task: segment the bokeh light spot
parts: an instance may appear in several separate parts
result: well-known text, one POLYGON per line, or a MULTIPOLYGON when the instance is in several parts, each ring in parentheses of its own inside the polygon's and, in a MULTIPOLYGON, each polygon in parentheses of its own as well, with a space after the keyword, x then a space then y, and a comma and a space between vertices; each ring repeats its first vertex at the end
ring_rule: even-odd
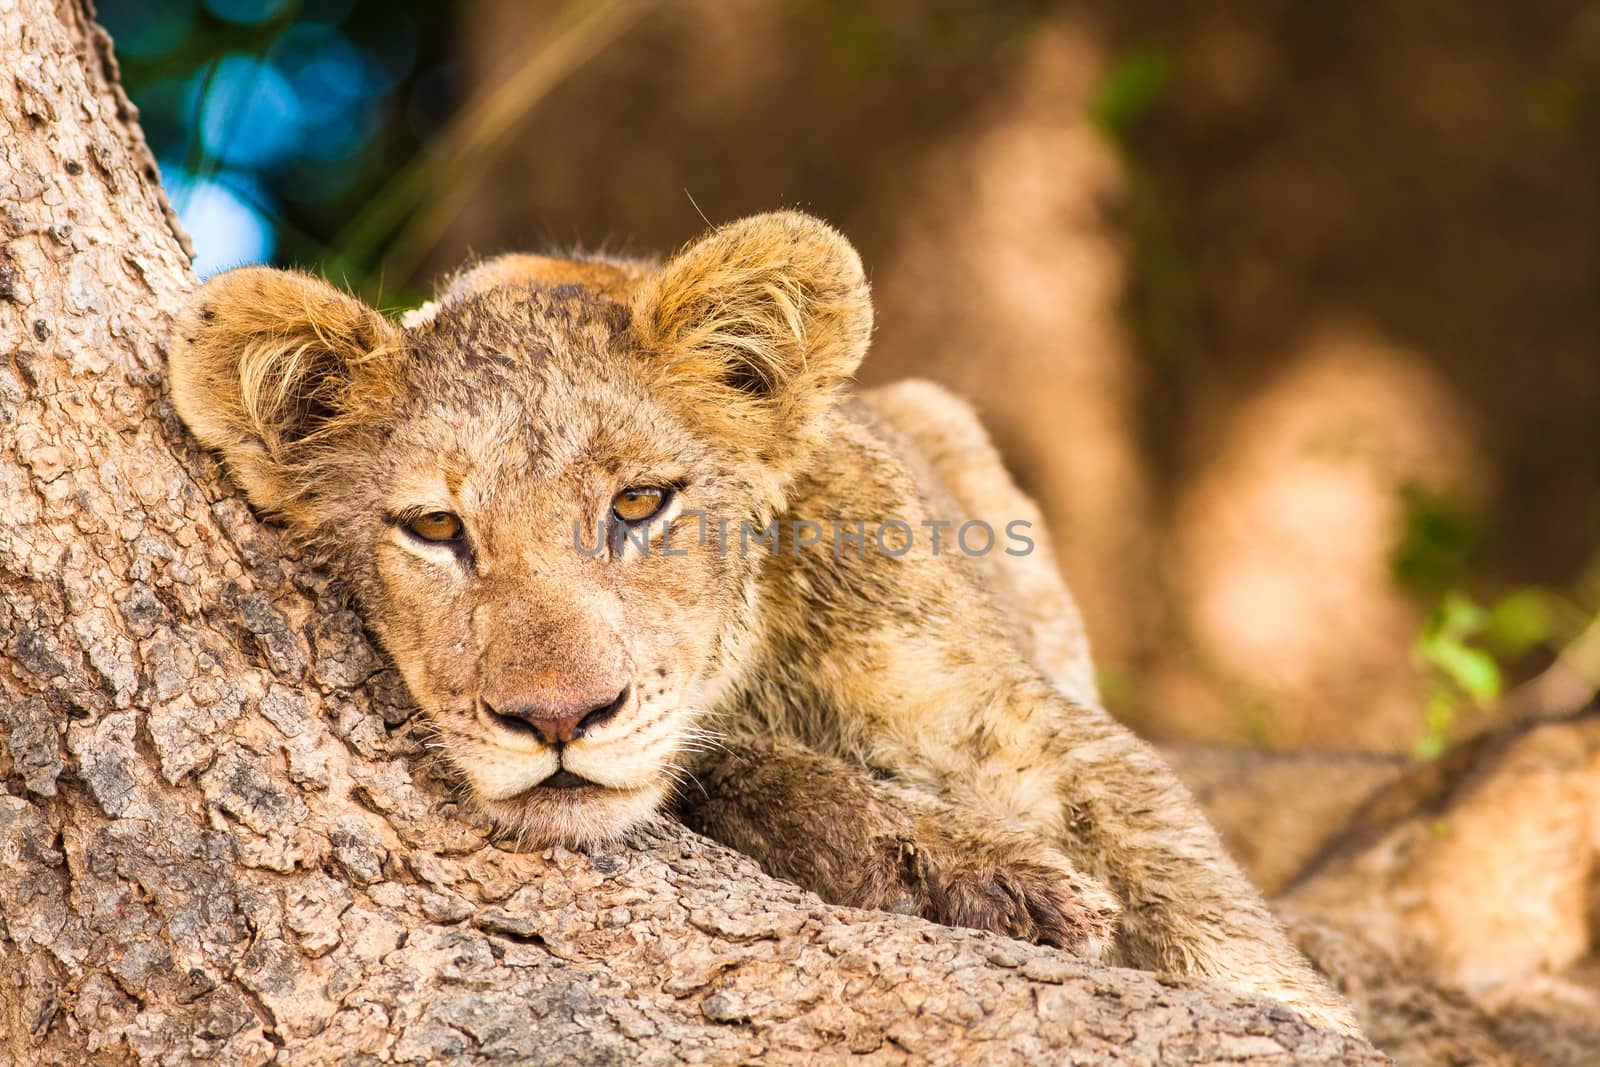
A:
POLYGON ((247 167, 267 165, 292 155, 300 145, 302 109, 292 85, 276 67, 242 54, 224 56, 212 71, 200 113, 201 143, 210 157, 228 164, 247 167))
POLYGON ((310 123, 326 122, 341 117, 355 105, 380 93, 389 79, 374 56, 369 52, 352 44, 343 34, 325 26, 310 24, 293 27, 280 36, 271 48, 272 61, 285 74, 298 97, 306 121, 310 123))
POLYGON ((323 161, 335 161, 356 158, 374 137, 379 127, 380 116, 377 106, 368 103, 350 109, 335 117, 308 129, 303 147, 303 155, 311 159, 323 161))
POLYGON ((265 215, 234 188, 241 181, 223 176, 216 179, 196 179, 179 169, 163 167, 163 178, 182 224, 189 234, 196 253, 193 269, 202 280, 222 270, 245 264, 269 262, 276 247, 275 227, 265 215))
POLYGON ((256 25, 267 22, 280 16, 291 6, 292 0, 205 0, 206 8, 222 20, 240 25, 256 25))

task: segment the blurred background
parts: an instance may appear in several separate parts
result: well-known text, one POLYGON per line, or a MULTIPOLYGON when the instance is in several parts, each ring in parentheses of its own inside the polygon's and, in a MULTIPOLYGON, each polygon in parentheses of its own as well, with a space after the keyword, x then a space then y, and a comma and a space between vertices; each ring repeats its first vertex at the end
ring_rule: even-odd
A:
POLYGON ((408 2, 404 0, 101 0, 98 8, 204 275, 246 261, 308 266, 393 310, 426 300, 432 282, 470 257, 511 249, 588 248, 636 254, 666 253, 712 223, 787 204, 824 215, 855 239, 871 271, 880 323, 864 382, 927 374, 974 398, 1023 485, 1041 500, 1092 632, 1108 704, 1149 736, 1436 753, 1448 740, 1516 717, 1574 712, 1594 701, 1600 671, 1600 3, 1575 0, 1418 0, 1382 5, 1200 0, 675 0, 408 2))

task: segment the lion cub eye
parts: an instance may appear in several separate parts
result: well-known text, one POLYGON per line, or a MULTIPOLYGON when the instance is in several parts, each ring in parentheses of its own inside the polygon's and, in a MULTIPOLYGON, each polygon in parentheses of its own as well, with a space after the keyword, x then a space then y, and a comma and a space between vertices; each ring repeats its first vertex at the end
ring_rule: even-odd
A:
POLYGON ((434 511, 413 517, 404 524, 407 531, 421 540, 429 542, 448 542, 460 538, 464 528, 460 518, 448 512, 434 511))
POLYGON ((618 520, 628 523, 638 523, 647 520, 660 512, 668 499, 669 493, 665 489, 653 487, 635 487, 626 489, 617 494, 611 502, 612 510, 618 520))

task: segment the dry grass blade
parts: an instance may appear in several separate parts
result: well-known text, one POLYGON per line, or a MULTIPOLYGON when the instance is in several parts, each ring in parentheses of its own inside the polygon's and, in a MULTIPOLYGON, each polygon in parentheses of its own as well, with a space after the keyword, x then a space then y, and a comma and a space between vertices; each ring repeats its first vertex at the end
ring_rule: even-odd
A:
POLYGON ((376 276, 404 285, 411 277, 471 196, 517 123, 557 86, 653 9, 661 0, 602 0, 570 3, 562 10, 548 39, 528 55, 520 67, 490 90, 464 106, 429 149, 406 166, 332 244, 350 264, 369 263, 388 235, 400 228, 376 276))

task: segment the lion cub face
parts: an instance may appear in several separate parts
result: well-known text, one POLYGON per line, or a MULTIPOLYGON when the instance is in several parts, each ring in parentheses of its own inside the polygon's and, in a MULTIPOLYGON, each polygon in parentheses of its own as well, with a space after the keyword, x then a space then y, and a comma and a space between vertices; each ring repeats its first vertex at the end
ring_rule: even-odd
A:
POLYGON ((838 387, 859 362, 870 327, 870 306, 858 258, 832 229, 803 215, 777 214, 730 224, 624 287, 550 283, 491 264, 463 278, 426 321, 405 330, 317 279, 254 267, 219 276, 197 291, 178 326, 172 361, 173 401, 202 442, 219 450, 257 507, 277 514, 332 561, 355 590, 369 624, 436 725, 442 749, 480 800, 502 823, 534 840, 582 843, 613 836, 651 811, 672 785, 675 759, 697 733, 696 722, 726 684, 751 625, 758 553, 740 551, 739 524, 766 525, 825 422, 838 387))
POLYGON ((581 290, 503 288, 461 297, 408 337, 404 382, 386 433, 368 446, 361 463, 370 474, 341 486, 345 569, 352 577, 372 628, 390 653, 419 703, 431 712, 443 747, 479 796, 507 821, 568 841, 604 835, 652 810, 671 781, 671 770, 718 675, 722 646, 741 630, 749 561, 700 535, 702 516, 754 516, 769 506, 761 480, 742 470, 738 454, 696 430, 690 413, 657 393, 622 309, 581 290))

